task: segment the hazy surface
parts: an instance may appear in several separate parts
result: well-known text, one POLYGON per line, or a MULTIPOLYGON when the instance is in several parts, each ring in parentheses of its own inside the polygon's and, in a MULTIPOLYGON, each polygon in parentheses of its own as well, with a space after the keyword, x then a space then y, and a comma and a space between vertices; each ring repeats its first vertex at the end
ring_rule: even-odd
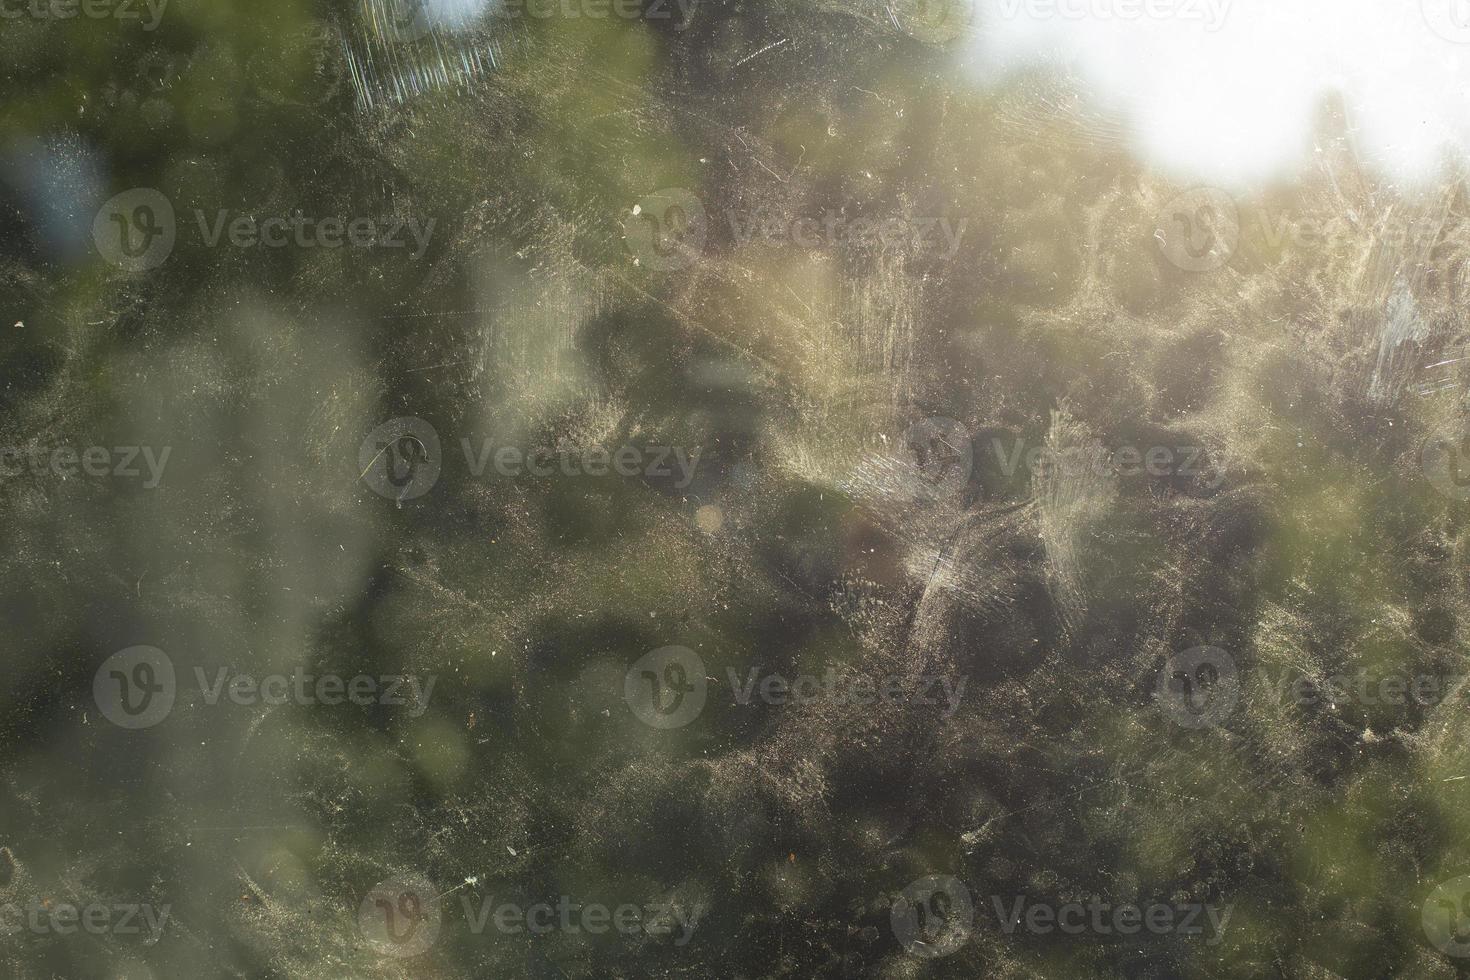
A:
POLYGON ((435 4, 426 11, 383 0, 173 0, 153 30, 100 18, 0 20, 0 980, 484 980, 488 978, 1301 978, 1453 980, 1470 960, 1470 320, 1470 205, 1457 167, 1465 53, 1410 4, 1235 4, 1222 23, 1023 21, 930 0, 655 3, 624 7, 435 4), (633 909, 631 929, 561 918, 570 908, 633 909), (101 913, 100 927, 53 929, 60 909, 101 913), (111 917, 120 906, 155 916, 142 933, 111 917))

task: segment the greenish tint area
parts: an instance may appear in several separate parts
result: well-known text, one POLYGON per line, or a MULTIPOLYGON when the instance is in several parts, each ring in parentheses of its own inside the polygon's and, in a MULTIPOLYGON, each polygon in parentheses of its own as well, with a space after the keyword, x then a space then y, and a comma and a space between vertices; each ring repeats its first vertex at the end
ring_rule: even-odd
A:
MULTIPOLYGON (((962 3, 702 2, 685 28, 645 1, 634 18, 481 16, 469 29, 394 37, 391 3, 173 1, 155 31, 108 20, 0 19, 0 447, 49 461, 56 447, 169 447, 162 480, 30 468, 0 478, 4 526, 0 714, 0 911, 85 904, 170 906, 162 936, 0 930, 0 976, 157 978, 806 977, 1455 977, 1467 961, 1435 943, 1464 917, 1435 890, 1467 873, 1466 506, 1424 455, 1435 436, 1460 439, 1464 375, 1427 369, 1463 352, 1462 214, 1430 256, 1405 255, 1350 236, 1329 248, 1259 233, 1295 213, 1433 208, 1358 173, 1327 126, 1335 169, 1238 196, 1242 240, 1224 268, 1198 273, 1170 261, 1157 236, 1180 187, 1133 157, 1110 121, 1061 110, 1067 80, 1027 71, 984 89, 967 76, 962 3), (194 678, 310 675, 435 678, 423 704, 210 701, 194 678), (1222 933, 1009 928, 998 910, 1017 902, 1228 908, 1222 933), (168 717, 136 732, 109 721, 93 686, 104 660, 139 644, 167 653, 180 687, 168 717), (693 932, 526 930, 473 925, 480 910, 561 900, 663 909, 693 932), (132 270, 107 251, 109 198, 145 187, 169 200, 177 242, 156 267, 132 270), (687 724, 661 729, 638 715, 639 659, 671 645, 698 658, 694 676, 706 702, 687 724), (432 427, 440 472, 424 494, 394 500, 370 439, 391 418, 432 427), (1239 697, 1209 723, 1177 710, 1173 658, 1199 646, 1229 654, 1239 697), (404 247, 231 244, 235 220, 256 236, 271 219, 403 227, 404 247), (375 886, 414 878, 411 898, 441 915, 436 938, 417 952, 374 938, 375 886), (928 949, 905 939, 903 889, 932 875, 964 883, 974 920, 925 907, 928 949), (953 486, 909 452, 914 422, 951 418, 969 454, 953 486), (637 471, 496 472, 499 447, 536 461, 633 452, 637 471), (772 676, 867 683, 861 704, 813 685, 772 701, 740 692, 772 676), (1076 465, 1158 448, 1172 453, 1164 471, 1076 465), (1396 340, 1384 326, 1407 295, 1424 330, 1396 340), (853 231, 894 221, 901 237, 880 248, 853 231)), ((1215 705, 1219 677, 1183 673, 1215 705)))

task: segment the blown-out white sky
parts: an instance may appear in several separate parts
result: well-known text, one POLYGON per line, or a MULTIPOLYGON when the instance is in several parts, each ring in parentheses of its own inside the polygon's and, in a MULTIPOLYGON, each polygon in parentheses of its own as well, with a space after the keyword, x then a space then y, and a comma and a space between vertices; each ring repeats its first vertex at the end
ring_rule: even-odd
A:
POLYGON ((1239 189, 1273 177, 1288 177, 1311 158, 1313 117, 1323 98, 1334 91, 1343 95, 1358 155, 1394 179, 1411 185, 1435 179, 1446 161, 1470 152, 1470 0, 978 0, 966 65, 980 82, 994 82, 1017 68, 1041 64, 1068 66, 1100 107, 1123 114, 1138 151, 1165 172, 1239 189))

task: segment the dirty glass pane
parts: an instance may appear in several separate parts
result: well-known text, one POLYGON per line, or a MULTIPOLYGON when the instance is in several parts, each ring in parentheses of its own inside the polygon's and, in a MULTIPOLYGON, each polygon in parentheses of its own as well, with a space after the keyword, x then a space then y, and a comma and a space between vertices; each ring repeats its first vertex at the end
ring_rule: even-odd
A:
POLYGON ((1450 0, 0 0, 0 979, 379 978, 1455 977, 1470 967, 1469 432, 1466 412, 1470 7, 1450 0))

